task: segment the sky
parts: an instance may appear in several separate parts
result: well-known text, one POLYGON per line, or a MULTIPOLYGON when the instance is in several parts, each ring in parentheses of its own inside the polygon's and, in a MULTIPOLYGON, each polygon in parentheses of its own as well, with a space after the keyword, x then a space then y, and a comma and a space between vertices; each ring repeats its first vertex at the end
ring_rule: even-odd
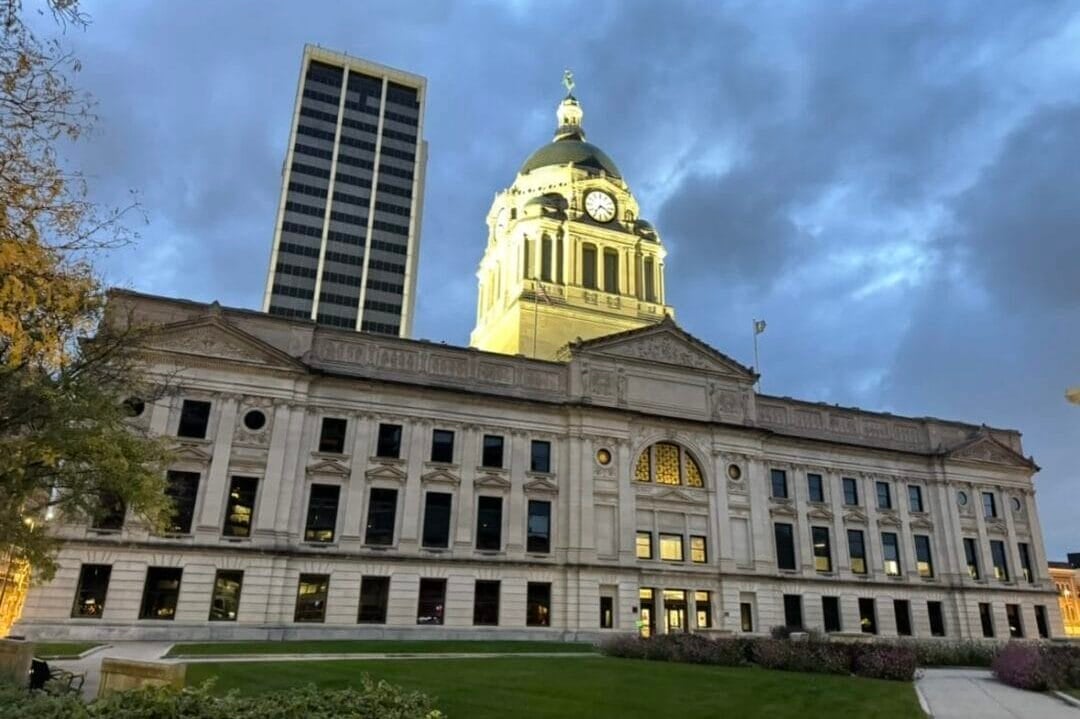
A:
POLYGON ((77 82, 97 98, 98 128, 64 156, 89 175, 96 201, 123 206, 135 191, 145 215, 138 244, 105 257, 99 265, 109 283, 146 292, 260 308, 303 45, 306 41, 423 75, 429 80, 425 133, 429 149, 414 337, 464 345, 475 316, 476 268, 487 240, 484 220, 495 192, 510 185, 522 160, 552 137, 563 69, 573 69, 589 139, 612 156, 668 249, 665 286, 681 326, 744 364, 752 363, 752 319, 768 320, 761 342, 762 392, 903 414, 938 417, 1019 429, 1041 469, 1034 482, 1050 558, 1080 550, 1080 406, 1067 404, 1063 392, 1080 382, 1080 11, 1076 3, 956 2, 640 2, 636 0, 452 2, 86 2, 85 4, 93 23, 62 36, 83 64, 77 82))

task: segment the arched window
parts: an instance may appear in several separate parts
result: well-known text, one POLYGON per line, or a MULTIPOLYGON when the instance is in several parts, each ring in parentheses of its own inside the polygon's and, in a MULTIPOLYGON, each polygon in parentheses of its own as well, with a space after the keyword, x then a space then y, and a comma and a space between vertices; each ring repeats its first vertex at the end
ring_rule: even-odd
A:
POLYGON ((553 278, 552 271, 553 256, 552 251, 552 241, 549 235, 544 235, 542 239, 541 252, 541 280, 547 282, 551 282, 553 278))
POLYGON ((585 243, 582 247, 582 286, 587 289, 597 289, 597 251, 595 245, 585 243))
POLYGON ((619 294, 619 262, 618 253, 612 249, 605 249, 603 253, 604 267, 604 291, 610 293, 619 294))
POLYGON ((635 480, 641 482, 650 482, 669 485, 683 485, 700 488, 704 486, 703 475, 695 459, 682 446, 669 442, 659 442, 649 447, 639 455, 635 468, 635 480))

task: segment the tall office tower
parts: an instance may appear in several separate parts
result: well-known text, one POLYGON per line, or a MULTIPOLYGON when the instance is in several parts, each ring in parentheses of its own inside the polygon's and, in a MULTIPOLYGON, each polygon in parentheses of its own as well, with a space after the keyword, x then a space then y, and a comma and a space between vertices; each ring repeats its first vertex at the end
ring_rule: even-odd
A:
POLYGON ((412 328, 427 145, 422 138, 426 78, 320 48, 306 45, 286 158, 272 254, 263 304, 264 311, 279 316, 311 319, 330 326, 408 337, 412 328))

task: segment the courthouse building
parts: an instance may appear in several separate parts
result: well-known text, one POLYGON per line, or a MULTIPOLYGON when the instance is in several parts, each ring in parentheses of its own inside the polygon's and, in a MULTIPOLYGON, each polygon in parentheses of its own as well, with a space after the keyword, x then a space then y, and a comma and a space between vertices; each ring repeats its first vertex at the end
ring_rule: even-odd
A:
POLYGON ((764 633, 777 624, 842 634, 960 638, 1061 636, 1062 624, 1036 510, 1033 461, 1024 455, 1019 432, 963 422, 891 415, 757 393, 755 372, 680 329, 665 296, 665 255, 659 233, 646 221, 613 159, 585 140, 580 103, 569 94, 559 107, 556 138, 528 158, 509 188, 495 196, 479 273, 477 322, 469 348, 341 329, 307 320, 128 292, 113 293, 115 316, 158 327, 147 343, 147 359, 169 388, 159 401, 130 400, 135 425, 175 439, 178 454, 167 475, 175 510, 168 532, 157 536, 120 510, 90 526, 57 526, 66 539, 54 581, 31 589, 17 632, 40 638, 516 637, 591 638, 614 632, 764 633))

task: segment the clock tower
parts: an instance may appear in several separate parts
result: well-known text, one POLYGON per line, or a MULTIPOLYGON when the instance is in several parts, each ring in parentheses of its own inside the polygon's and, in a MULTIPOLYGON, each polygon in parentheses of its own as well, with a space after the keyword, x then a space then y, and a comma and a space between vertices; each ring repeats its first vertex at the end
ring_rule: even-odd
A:
POLYGON ((572 94, 573 82, 569 71, 566 76, 567 95, 557 108, 558 125, 553 141, 534 152, 522 165, 513 184, 496 195, 487 217, 488 241, 478 271, 477 321, 469 345, 482 350, 554 360, 565 345, 579 338, 585 340, 654 324, 673 313, 665 303, 664 258, 666 253, 654 228, 640 217, 639 206, 614 162, 601 149, 585 141, 582 106, 572 94))

